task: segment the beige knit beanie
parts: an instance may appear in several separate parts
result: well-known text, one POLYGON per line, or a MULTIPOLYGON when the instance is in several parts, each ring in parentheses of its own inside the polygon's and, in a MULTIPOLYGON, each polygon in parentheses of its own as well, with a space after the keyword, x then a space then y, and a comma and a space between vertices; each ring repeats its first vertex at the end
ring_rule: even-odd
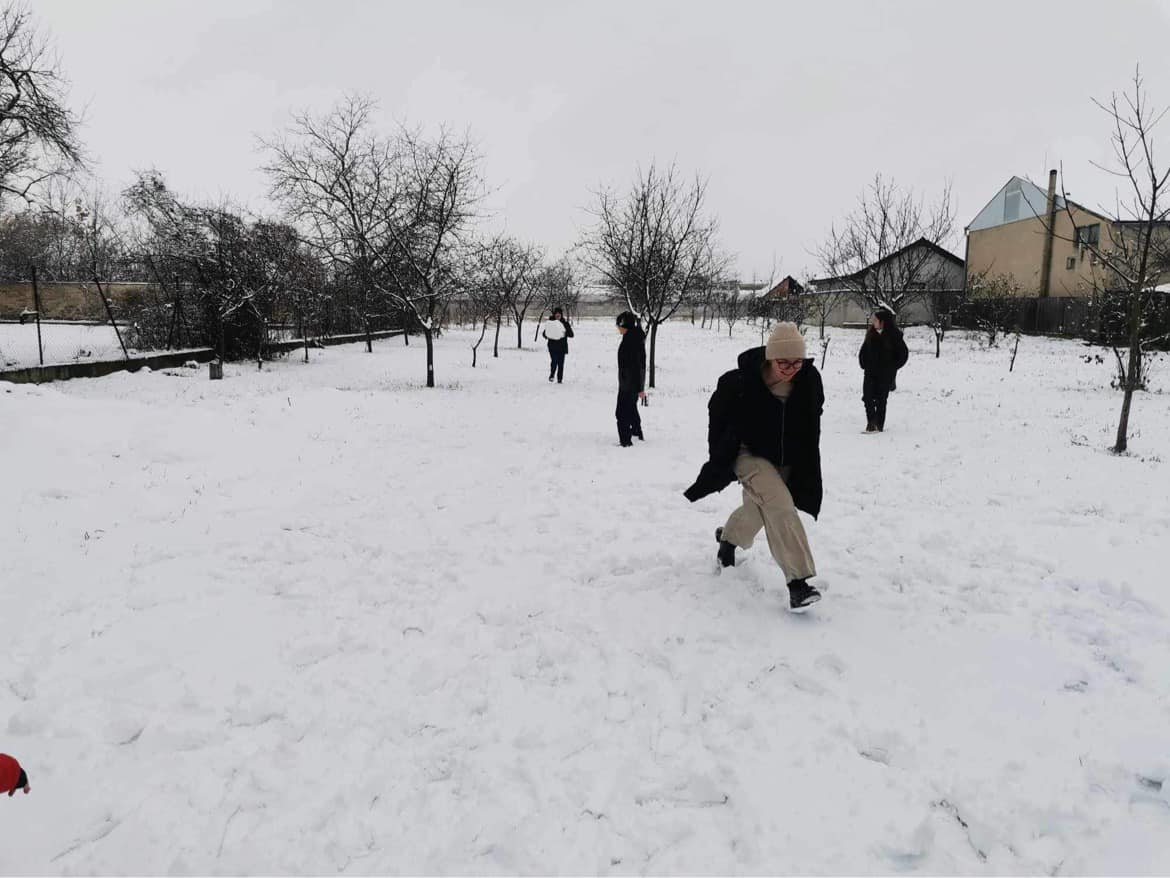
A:
POLYGON ((766 358, 770 360, 779 359, 786 359, 793 360, 806 358, 806 348, 804 339, 795 323, 789 322, 780 322, 774 327, 766 345, 765 352, 766 358))

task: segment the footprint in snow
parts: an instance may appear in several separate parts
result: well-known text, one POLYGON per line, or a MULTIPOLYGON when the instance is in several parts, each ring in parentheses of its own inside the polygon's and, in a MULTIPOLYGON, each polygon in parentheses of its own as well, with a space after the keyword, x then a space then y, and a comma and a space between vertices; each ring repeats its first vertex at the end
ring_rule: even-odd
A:
POLYGON ((841 676, 845 671, 847 666, 843 660, 837 655, 830 653, 826 653, 817 658, 814 663, 815 667, 822 670, 827 671, 837 676, 841 676))

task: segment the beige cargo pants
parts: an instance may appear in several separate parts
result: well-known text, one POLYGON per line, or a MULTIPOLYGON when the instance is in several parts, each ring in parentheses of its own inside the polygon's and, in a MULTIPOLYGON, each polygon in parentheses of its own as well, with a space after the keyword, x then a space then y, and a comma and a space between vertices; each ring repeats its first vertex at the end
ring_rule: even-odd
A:
POLYGON ((722 538, 742 549, 750 548, 762 527, 765 532, 771 554, 786 576, 787 581, 816 576, 815 565, 804 528, 785 481, 786 472, 782 473, 769 461, 741 450, 733 469, 743 489, 742 505, 731 514, 723 529, 722 538))

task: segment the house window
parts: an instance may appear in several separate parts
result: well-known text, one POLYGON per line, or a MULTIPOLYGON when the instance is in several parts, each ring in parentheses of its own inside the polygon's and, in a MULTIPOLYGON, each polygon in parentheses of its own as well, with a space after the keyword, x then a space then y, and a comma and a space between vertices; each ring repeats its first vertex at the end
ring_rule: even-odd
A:
POLYGON ((1076 257, 1068 257, 1066 260, 1066 270, 1071 270, 1075 269, 1076 261, 1076 257))
POLYGON ((1076 227, 1076 232, 1075 239, 1077 247, 1088 246, 1095 247, 1099 245, 1100 235, 1100 223, 1089 225, 1076 227))
POLYGON ((1022 199, 1022 194, 1020 191, 1006 192, 1004 206, 1004 222, 1012 222, 1020 218, 1020 203, 1022 199))

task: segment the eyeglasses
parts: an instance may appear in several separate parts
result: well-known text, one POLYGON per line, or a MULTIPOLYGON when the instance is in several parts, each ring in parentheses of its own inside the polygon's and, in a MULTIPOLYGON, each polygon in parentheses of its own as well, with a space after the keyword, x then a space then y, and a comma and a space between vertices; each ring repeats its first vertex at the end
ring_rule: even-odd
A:
POLYGON ((801 365, 803 361, 799 359, 777 359, 773 361, 777 367, 783 369, 788 369, 797 368, 801 365))

